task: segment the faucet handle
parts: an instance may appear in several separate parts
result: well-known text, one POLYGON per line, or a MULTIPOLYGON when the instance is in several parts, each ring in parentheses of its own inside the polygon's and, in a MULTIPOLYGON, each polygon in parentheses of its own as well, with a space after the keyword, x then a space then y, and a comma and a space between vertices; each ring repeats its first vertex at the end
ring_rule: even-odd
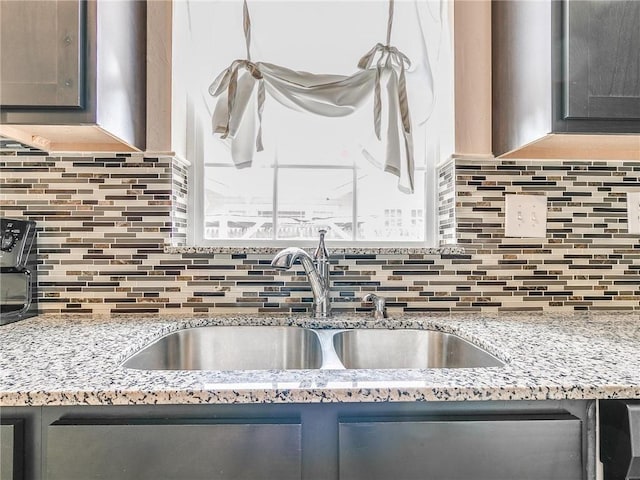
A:
POLYGON ((325 235, 328 231, 325 229, 319 229, 319 243, 315 251, 314 256, 314 260, 319 261, 328 261, 329 255, 325 245, 325 235))
POLYGON ((379 296, 374 293, 367 293, 362 299, 363 302, 372 302, 375 308, 374 315, 374 319, 382 319, 387 317, 386 306, 386 298, 379 296))

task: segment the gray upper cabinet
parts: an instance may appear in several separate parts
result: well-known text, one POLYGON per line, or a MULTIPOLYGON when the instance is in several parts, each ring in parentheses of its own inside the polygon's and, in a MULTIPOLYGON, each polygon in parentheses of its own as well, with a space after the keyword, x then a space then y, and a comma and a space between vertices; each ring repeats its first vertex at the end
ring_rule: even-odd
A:
POLYGON ((80 0, 55 2, 49 1, 0 1, 0 106, 5 107, 54 107, 79 108, 83 106, 83 63, 82 47, 84 43, 84 9, 80 0))
POLYGON ((564 52, 566 73, 565 90, 565 119, 605 119, 618 120, 623 119, 640 120, 640 2, 633 0, 606 1, 598 0, 579 1, 569 0, 565 9, 566 47, 564 52))
POLYGON ((492 4, 492 139, 494 155, 498 156, 537 140, 550 133, 640 133, 640 4, 637 0, 565 0, 531 1, 494 0, 492 4))
POLYGON ((143 150, 146 146, 146 82, 147 2, 143 0, 1 0, 0 5, 1 36, 0 51, 1 66, 0 125, 6 131, 27 130, 31 135, 16 139, 27 141, 40 133, 21 126, 68 126, 99 127, 106 137, 119 139, 122 143, 143 150))

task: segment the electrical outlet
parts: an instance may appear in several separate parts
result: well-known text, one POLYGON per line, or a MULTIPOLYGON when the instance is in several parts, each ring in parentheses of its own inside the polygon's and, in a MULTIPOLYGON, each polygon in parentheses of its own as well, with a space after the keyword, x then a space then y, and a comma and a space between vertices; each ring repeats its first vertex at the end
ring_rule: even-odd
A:
POLYGON ((640 192, 627 192, 626 196, 627 198, 627 217, 628 233, 634 235, 640 235, 640 192))
POLYGON ((505 236, 510 237, 541 238, 546 238, 547 201, 545 195, 519 195, 509 194, 505 196, 505 236))

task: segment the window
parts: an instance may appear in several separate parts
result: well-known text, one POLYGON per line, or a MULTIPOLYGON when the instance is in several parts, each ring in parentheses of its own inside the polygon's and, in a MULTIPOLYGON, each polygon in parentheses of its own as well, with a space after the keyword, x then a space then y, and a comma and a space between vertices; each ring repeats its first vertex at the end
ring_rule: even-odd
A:
MULTIPOLYGON (((453 140, 452 61, 449 44, 447 1, 396 1, 391 44, 409 56, 413 65, 406 70, 415 157, 414 192, 409 194, 398 190, 398 178, 380 168, 383 145, 375 139, 372 116, 373 99, 349 116, 328 118, 288 109, 267 96, 261 123, 264 150, 255 154, 250 168, 236 168, 228 147, 211 133, 211 116, 216 101, 208 93, 209 84, 235 59, 245 58, 241 1, 182 0, 174 3, 174 131, 177 153, 192 162, 190 219, 191 243, 198 245, 270 245, 317 240, 319 229, 326 228, 333 245, 378 246, 404 244, 414 246, 436 245, 436 165, 451 156, 453 140), (430 93, 428 73, 422 68, 427 62, 431 69, 434 95, 430 93)), ((384 42, 387 25, 388 1, 256 1, 248 1, 252 27, 251 59, 280 65, 294 70, 347 75, 357 72, 357 62, 376 42, 384 42)))

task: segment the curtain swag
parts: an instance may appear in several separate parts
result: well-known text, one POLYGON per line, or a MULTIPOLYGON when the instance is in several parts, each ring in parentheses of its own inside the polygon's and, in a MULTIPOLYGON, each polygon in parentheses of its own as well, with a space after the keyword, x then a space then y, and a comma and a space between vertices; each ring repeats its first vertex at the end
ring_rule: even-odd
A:
POLYGON ((255 152, 263 151, 262 134, 262 117, 265 101, 265 93, 286 107, 327 117, 339 117, 348 115, 364 104, 372 94, 374 100, 373 119, 375 135, 384 145, 384 170, 398 177, 398 188, 405 193, 414 193, 414 165, 412 133, 405 71, 411 64, 407 56, 389 44, 393 17, 393 0, 389 4, 389 18, 387 30, 387 45, 378 43, 359 60, 357 72, 349 76, 301 72, 264 62, 252 62, 250 55, 250 19, 247 4, 244 0, 243 13, 243 23, 247 52, 246 59, 237 59, 213 81, 208 91, 216 100, 212 121, 213 133, 230 144, 232 160, 238 169, 251 166, 255 152))

